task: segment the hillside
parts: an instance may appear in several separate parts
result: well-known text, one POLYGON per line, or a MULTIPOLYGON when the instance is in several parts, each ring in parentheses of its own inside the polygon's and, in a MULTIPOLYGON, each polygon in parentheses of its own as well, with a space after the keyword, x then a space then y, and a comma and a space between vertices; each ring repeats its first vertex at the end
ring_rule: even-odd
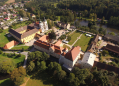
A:
POLYGON ((15 0, 9 0, 6 2, 7 4, 15 2, 15 0))

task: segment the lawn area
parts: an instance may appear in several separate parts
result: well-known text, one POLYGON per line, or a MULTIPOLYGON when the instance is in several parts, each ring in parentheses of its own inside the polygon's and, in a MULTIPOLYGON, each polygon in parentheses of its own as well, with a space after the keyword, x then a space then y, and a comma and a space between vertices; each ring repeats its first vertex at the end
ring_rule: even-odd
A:
POLYGON ((13 61, 16 66, 22 62, 24 61, 25 57, 24 55, 21 55, 21 57, 13 56, 14 57, 3 56, 1 53, 0 56, 0 62, 3 62, 5 60, 9 60, 13 61))
POLYGON ((68 48, 69 51, 70 49, 70 47, 64 44, 63 47, 64 48, 68 48))
POLYGON ((71 41, 67 44, 72 45, 74 43, 77 38, 78 37, 82 34, 81 33, 76 31, 74 32, 70 35, 71 37, 71 41))
POLYGON ((11 78, 6 78, 8 79, 0 80, 0 86, 12 86, 11 83, 13 82, 9 79, 11 78))
POLYGON ((51 75, 50 74, 48 71, 43 71, 45 72, 37 72, 33 74, 35 75, 32 75, 32 76, 27 83, 26 86, 66 86, 63 82, 58 80, 54 77, 51 75))
POLYGON ((7 30, 3 30, 2 34, 1 32, 0 35, 0 47, 4 47, 5 44, 13 40, 17 40, 15 38, 11 37, 8 38, 6 35, 7 32, 8 34, 8 28, 7 30))
POLYGON ((88 46, 89 46, 89 43, 91 39, 92 38, 94 37, 88 37, 84 35, 86 34, 82 34, 81 38, 76 42, 74 46, 80 46, 81 48, 81 50, 85 52, 88 46))
POLYGON ((116 58, 117 57, 110 56, 112 55, 108 55, 106 56, 102 56, 102 62, 106 60, 108 60, 116 58))
POLYGON ((30 48, 30 46, 23 46, 19 45, 12 48, 13 49, 20 49, 24 48, 25 50, 30 48))

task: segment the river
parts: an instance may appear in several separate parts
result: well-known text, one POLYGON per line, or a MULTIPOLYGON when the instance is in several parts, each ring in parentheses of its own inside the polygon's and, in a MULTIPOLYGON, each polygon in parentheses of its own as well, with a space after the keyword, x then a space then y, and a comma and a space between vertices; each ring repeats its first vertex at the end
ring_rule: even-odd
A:
MULTIPOLYGON (((105 28, 107 30, 107 34, 109 32, 115 32, 113 33, 118 34, 119 32, 119 27, 117 27, 111 26, 113 27, 109 26, 100 24, 97 24, 97 26, 105 28)), ((88 21, 82 20, 80 20, 80 25, 83 26, 88 26, 88 21)))

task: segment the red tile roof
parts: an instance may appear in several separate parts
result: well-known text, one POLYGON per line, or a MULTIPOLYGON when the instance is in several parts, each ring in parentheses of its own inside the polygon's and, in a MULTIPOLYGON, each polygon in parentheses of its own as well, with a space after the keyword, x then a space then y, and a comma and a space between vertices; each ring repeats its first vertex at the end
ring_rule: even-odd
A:
POLYGON ((80 52, 81 50, 80 51, 81 47, 77 46, 78 47, 73 47, 70 51, 66 53, 65 58, 70 60, 73 61, 75 60, 77 56, 80 52))
POLYGON ((39 40, 47 42, 46 41, 48 40, 48 36, 46 35, 45 35, 40 38, 39 39, 39 40))
POLYGON ((56 46, 60 46, 60 45, 62 42, 63 41, 59 40, 55 43, 56 46))
POLYGON ((13 41, 10 42, 6 44, 3 48, 4 49, 9 49, 14 46, 18 44, 19 42, 13 40, 13 41))

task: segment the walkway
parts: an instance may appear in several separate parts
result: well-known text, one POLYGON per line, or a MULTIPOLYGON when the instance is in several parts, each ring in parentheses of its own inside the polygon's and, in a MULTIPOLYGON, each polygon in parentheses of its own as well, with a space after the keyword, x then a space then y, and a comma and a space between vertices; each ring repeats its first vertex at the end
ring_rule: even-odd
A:
POLYGON ((77 39, 71 46, 75 46, 73 45, 79 40, 82 35, 82 33, 77 39))

